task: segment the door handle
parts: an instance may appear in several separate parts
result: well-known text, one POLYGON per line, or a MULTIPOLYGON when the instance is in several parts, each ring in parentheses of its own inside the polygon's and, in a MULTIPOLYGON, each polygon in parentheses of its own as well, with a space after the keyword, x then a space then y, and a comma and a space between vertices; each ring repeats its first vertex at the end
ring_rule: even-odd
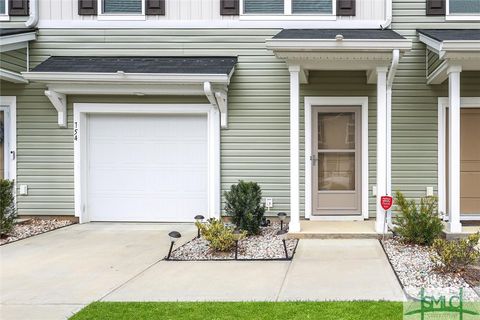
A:
POLYGON ((311 154, 310 159, 312 163, 312 166, 315 166, 318 160, 318 156, 312 155, 311 154))

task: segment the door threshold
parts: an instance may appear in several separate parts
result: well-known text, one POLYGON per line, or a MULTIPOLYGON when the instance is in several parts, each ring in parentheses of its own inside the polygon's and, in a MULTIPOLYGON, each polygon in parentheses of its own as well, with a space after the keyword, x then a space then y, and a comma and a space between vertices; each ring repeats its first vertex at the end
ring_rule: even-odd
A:
POLYGON ((356 215, 311 215, 309 219, 307 220, 314 221, 362 221, 367 220, 360 214, 356 215))

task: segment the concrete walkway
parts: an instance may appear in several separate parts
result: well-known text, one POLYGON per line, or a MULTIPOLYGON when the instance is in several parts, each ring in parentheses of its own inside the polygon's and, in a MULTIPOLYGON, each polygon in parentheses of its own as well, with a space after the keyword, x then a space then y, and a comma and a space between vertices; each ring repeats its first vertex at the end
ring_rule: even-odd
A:
POLYGON ((188 225, 92 223, 83 225, 76 225, 0 247, 0 319, 64 319, 92 301, 196 301, 200 300, 235 301, 335 300, 373 299, 403 300, 403 293, 378 242, 374 240, 301 240, 294 261, 246 262, 171 262, 161 261, 168 249, 168 232, 174 229, 182 232, 184 241, 191 239, 195 233, 194 226, 188 225))

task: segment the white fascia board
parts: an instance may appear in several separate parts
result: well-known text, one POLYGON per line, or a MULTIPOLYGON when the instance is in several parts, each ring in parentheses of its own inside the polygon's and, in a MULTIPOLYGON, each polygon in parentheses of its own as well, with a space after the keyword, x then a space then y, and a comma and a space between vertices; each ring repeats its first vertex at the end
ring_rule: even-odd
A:
POLYGON ((266 42, 267 48, 274 51, 323 51, 327 50, 332 51, 382 51, 380 52, 390 51, 396 49, 403 51, 407 51, 412 48, 412 44, 410 40, 406 39, 400 39, 396 40, 392 39, 346 39, 339 41, 332 39, 303 39, 299 40, 293 39, 267 39, 266 42))
POLYGON ((3 80, 10 82, 17 83, 23 83, 25 84, 29 82, 19 73, 0 68, 0 79, 3 80))
POLYGON ((53 83, 66 81, 96 83, 101 82, 127 83, 125 82, 138 83, 156 83, 160 84, 167 83, 176 83, 180 84, 185 83, 202 83, 208 81, 213 83, 228 84, 230 80, 230 75, 208 74, 185 74, 137 73, 106 73, 54 72, 23 72, 22 75, 28 80, 53 83))
POLYGON ((480 51, 480 41, 476 40, 449 40, 447 41, 443 41, 442 44, 442 51, 448 52, 449 51, 480 51))
POLYGON ((28 42, 36 39, 36 32, 28 32, 30 33, 25 33, 14 35, 4 36, 0 38, 0 51, 3 52, 14 50, 15 50, 19 48, 18 46, 22 47, 26 47, 26 46, 28 42))
POLYGON ((419 41, 423 42, 425 44, 433 51, 438 54, 439 54, 442 49, 442 42, 438 41, 427 36, 421 33, 418 33, 419 37, 419 41))

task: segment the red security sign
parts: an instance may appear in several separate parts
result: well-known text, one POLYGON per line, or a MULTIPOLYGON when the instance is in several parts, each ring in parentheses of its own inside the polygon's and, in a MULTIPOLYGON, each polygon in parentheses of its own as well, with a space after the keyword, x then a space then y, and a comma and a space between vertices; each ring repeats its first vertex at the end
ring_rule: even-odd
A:
POLYGON ((381 205, 384 210, 388 210, 392 207, 393 203, 393 197, 389 196, 382 196, 381 199, 381 205))

